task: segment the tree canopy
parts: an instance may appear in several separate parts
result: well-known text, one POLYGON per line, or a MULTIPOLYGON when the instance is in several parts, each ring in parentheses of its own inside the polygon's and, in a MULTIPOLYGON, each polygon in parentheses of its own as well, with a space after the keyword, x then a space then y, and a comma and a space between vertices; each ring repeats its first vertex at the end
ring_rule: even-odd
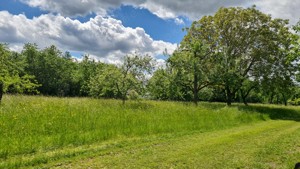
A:
POLYGON ((198 21, 193 22, 177 51, 170 57, 168 61, 171 65, 171 69, 184 77, 180 81, 179 85, 186 86, 187 90, 193 91, 194 95, 194 102, 197 103, 199 90, 209 85, 220 89, 225 93, 227 105, 230 105, 240 90, 246 104, 245 98, 253 88, 270 80, 278 83, 275 84, 280 93, 279 86, 291 86, 295 71, 298 66, 297 61, 299 56, 296 51, 299 49, 298 37, 289 28, 288 21, 280 19, 273 19, 269 16, 259 11, 254 7, 245 9, 237 7, 231 8, 220 8, 214 16, 205 16, 198 21))

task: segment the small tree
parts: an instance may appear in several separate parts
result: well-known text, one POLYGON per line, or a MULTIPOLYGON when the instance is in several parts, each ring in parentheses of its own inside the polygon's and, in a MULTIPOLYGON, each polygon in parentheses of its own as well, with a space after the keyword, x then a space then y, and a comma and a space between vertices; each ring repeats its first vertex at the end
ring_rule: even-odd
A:
POLYGON ((91 78, 89 85, 90 91, 90 95, 100 97, 113 97, 122 99, 124 105, 127 98, 128 92, 132 90, 137 92, 137 93, 141 94, 145 91, 146 79, 147 81, 146 75, 152 73, 153 69, 154 69, 152 59, 151 57, 147 55, 143 56, 135 54, 133 55, 126 55, 122 62, 119 66, 111 65, 107 65, 100 69, 95 77, 91 78))

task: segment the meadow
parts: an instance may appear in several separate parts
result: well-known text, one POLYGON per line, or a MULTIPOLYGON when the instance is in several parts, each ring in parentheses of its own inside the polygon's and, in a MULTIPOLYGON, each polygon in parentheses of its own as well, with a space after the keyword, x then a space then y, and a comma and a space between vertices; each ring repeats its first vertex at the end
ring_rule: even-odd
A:
MULTIPOLYGON (((228 107, 222 103, 200 103, 197 107, 191 103, 177 102, 142 101, 128 101, 124 106, 120 100, 110 100, 86 98, 65 98, 34 96, 23 96, 5 95, 0 106, 0 168, 51 168, 56 167, 69 168, 94 168, 129 168, 146 165, 150 168, 180 168, 189 166, 200 167, 200 163, 195 163, 199 153, 194 157, 192 152, 181 156, 176 154, 182 144, 187 143, 190 149, 196 150, 200 147, 208 147, 206 154, 214 153, 220 148, 229 148, 222 143, 229 143, 236 137, 245 143, 252 140, 249 133, 267 134, 258 140, 270 139, 285 127, 299 133, 300 109, 296 107, 286 107, 266 105, 252 105, 247 107, 238 104, 228 107), (122 165, 132 150, 139 152, 142 159, 136 161, 139 163, 129 162, 129 166, 122 165), (164 154, 168 159, 156 163, 163 166, 156 166, 148 161, 155 153, 157 157, 164 154), (106 161, 96 162, 89 158, 100 156, 107 156, 106 161), (188 165, 179 161, 186 158, 195 160, 193 164, 190 160, 188 165), (174 167, 174 161, 166 163, 173 158, 182 157, 174 167), (220 142, 221 147, 211 144, 215 142, 220 142), (145 154, 145 148, 153 153, 145 154), (80 161, 87 158, 90 163, 80 161), (89 166, 81 166, 77 164, 89 164, 89 166), (161 144, 165 146, 160 147, 152 146, 161 144), (158 150, 162 148, 168 148, 168 150, 158 150), (117 160, 115 154, 119 154, 117 160)), ((293 136, 300 138, 299 134, 292 134, 290 142, 284 141, 285 146, 294 146, 293 136)), ((291 166, 296 157, 293 157, 286 165, 291 166)), ((221 154, 216 153, 212 158, 217 158, 221 154)), ((234 152, 239 149, 232 144, 234 152)), ((295 152, 300 154, 300 145, 295 152)), ((279 148, 284 143, 276 143, 279 148)), ((254 163, 255 167, 264 167, 254 163)), ((228 169, 237 165, 229 165, 228 169)), ((221 162, 226 159, 220 157, 221 162)), ((246 158, 242 155, 241 159, 246 158)))

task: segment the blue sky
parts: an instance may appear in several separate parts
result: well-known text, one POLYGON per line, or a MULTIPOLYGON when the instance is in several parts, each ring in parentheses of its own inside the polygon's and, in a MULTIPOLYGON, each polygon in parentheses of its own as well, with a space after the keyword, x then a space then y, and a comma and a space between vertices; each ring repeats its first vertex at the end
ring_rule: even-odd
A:
POLYGON ((206 15, 210 15, 217 11, 219 7, 226 7, 235 6, 248 7, 256 4, 258 9, 275 17, 290 19, 291 24, 295 24, 299 19, 300 15, 298 8, 300 5, 300 0, 296 0, 292 1, 288 0, 229 0, 225 1, 213 0, 176 0, 170 1, 146 0, 69 0, 0 0, 0 43, 9 43, 11 49, 21 51, 24 43, 36 43, 40 48, 44 48, 50 45, 55 45, 63 51, 70 51, 74 56, 79 57, 83 54, 88 54, 92 57, 105 62, 116 63, 123 56, 130 53, 137 52, 143 54, 149 54, 161 60, 167 57, 161 57, 166 48, 170 54, 174 51, 186 33, 182 29, 190 26, 193 20, 197 20, 206 15))
POLYGON ((131 28, 141 27, 155 40, 162 40, 173 43, 180 43, 180 42, 186 33, 185 31, 182 31, 182 29, 191 25, 191 21, 188 18, 180 17, 184 22, 183 24, 177 24, 171 19, 164 20, 153 14, 148 10, 147 9, 135 8, 131 6, 126 6, 122 5, 121 7, 111 11, 111 16, 117 19, 121 20, 124 26, 133 27, 131 28))
MULTIPOLYGON (((124 26, 134 28, 139 27, 144 28, 147 34, 148 34, 155 40, 161 40, 174 43, 180 43, 186 32, 182 31, 183 28, 191 25, 191 21, 185 17, 180 17, 186 23, 182 24, 177 24, 171 19, 164 20, 155 15, 148 10, 143 8, 139 8, 128 5, 121 5, 119 8, 113 9, 109 11, 109 15, 114 18, 121 20, 124 26)), ((33 17, 37 17, 43 14, 46 14, 50 12, 44 11, 37 7, 31 7, 17 0, 2 0, 0 3, 0 11, 5 10, 12 14, 16 15, 21 14, 25 14, 27 18, 33 19, 33 17)), ((94 14, 90 14, 85 16, 77 16, 72 18, 77 19, 82 22, 86 22, 96 15, 94 14)))
POLYGON ((23 13, 29 18, 33 18, 35 16, 40 16, 42 14, 48 13, 44 11, 44 12, 42 11, 38 8, 29 7, 29 6, 16 0, 1 0, 0 3, 0 11, 6 10, 6 11, 10 12, 10 13, 15 15, 19 14, 23 14, 23 13))

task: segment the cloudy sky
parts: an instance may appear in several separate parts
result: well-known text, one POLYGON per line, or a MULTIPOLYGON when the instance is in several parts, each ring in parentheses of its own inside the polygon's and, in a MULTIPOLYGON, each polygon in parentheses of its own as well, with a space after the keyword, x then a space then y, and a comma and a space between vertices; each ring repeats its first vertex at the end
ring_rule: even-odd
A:
POLYGON ((52 44, 57 46, 63 51, 70 51, 73 56, 79 57, 83 54, 90 54, 90 56, 109 63, 114 63, 126 54, 136 52, 144 54, 149 54, 162 62, 165 57, 162 55, 166 48, 170 54, 177 47, 185 33, 181 28, 189 27, 192 21, 200 19, 202 16, 212 14, 222 7, 236 6, 249 7, 255 4, 259 10, 276 17, 290 19, 290 24, 294 24, 300 19, 300 0, 192 0, 88 0, 0 0, 0 43, 9 43, 11 49, 21 51, 24 43, 36 43, 42 49, 52 44))

